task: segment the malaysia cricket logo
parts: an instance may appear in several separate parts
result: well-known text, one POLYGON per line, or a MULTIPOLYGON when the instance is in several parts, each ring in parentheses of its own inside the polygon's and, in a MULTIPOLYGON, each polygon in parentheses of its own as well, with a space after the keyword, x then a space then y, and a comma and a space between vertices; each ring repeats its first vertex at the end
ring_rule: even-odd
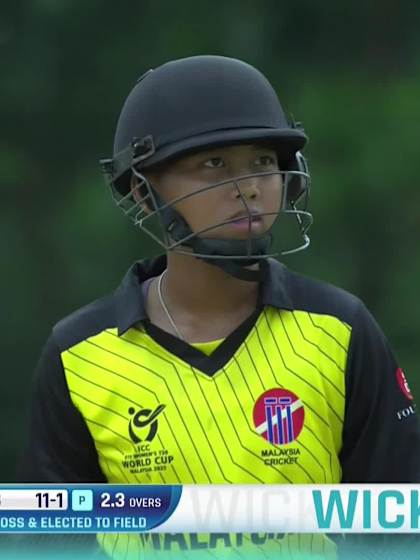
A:
POLYGON ((304 425, 304 407, 302 402, 299 397, 289 390, 278 388, 265 391, 257 400, 254 405, 253 414, 254 425, 257 433, 273 445, 286 445, 297 439, 304 425))

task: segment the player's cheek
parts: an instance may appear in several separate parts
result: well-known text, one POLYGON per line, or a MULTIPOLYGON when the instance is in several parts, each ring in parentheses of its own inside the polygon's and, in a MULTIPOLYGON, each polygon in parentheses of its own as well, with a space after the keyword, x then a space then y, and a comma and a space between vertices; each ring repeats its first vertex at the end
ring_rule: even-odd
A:
POLYGON ((211 227, 216 223, 216 219, 208 205, 197 196, 193 196, 190 198, 185 200, 178 204, 178 211, 185 219, 193 233, 197 233, 211 227))
POLYGON ((268 184, 266 189, 263 191, 264 195, 264 212, 271 214, 271 213, 276 214, 280 211, 281 207, 282 199, 283 188, 281 182, 276 182, 269 185, 268 184))
POLYGON ((264 226, 264 230, 267 230, 273 226, 279 215, 281 207, 281 195, 278 191, 271 193, 271 196, 267 197, 263 212, 265 213, 263 220, 264 226))

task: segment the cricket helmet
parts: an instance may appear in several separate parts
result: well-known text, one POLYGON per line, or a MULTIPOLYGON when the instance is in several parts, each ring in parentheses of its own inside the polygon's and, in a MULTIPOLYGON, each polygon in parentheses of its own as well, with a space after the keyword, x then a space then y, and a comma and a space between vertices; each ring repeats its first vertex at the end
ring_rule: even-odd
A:
MULTIPOLYGON (((147 177, 147 171, 192 153, 217 147, 242 144, 265 144, 276 151, 283 180, 283 200, 280 212, 295 218, 301 238, 297 247, 279 252, 287 254, 306 248, 309 244, 308 230, 312 222, 312 216, 307 210, 310 179, 306 162, 300 151, 308 140, 300 124, 288 122, 273 87, 261 72, 245 62, 227 57, 207 55, 174 60, 147 72, 141 76, 125 101, 117 125, 114 142, 113 157, 101 160, 102 169, 117 205, 133 219, 134 223, 147 233, 165 249, 190 254, 221 267, 231 274, 244 279, 255 280, 261 272, 249 270, 249 266, 279 253, 270 252, 272 229, 258 237, 251 235, 251 227, 247 239, 210 239, 208 229, 202 238, 199 232, 192 232, 186 221, 172 206, 180 199, 164 202, 147 177), (136 188, 142 197, 134 196, 132 181, 133 174, 137 179, 136 188)), ((209 187, 222 188, 224 184, 234 183, 240 194, 240 181, 247 177, 235 177, 209 187)), ((249 212, 245 198, 241 195, 245 208, 249 212)), ((215 228, 224 224, 215 224, 215 228)))

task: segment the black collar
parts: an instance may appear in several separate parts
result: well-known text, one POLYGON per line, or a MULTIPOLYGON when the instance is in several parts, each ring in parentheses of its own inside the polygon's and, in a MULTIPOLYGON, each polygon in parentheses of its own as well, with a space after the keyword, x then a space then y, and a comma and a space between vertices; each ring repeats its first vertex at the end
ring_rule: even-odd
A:
MULTIPOLYGON (((116 291, 116 312, 118 332, 119 336, 123 334, 131 327, 147 318, 141 287, 142 283, 147 279, 161 274, 166 267, 166 254, 152 259, 147 259, 134 263, 127 273, 116 291)), ((286 283, 287 269, 283 264, 273 259, 268 259, 266 277, 261 285, 260 304, 289 310, 293 308, 287 289, 286 283)))

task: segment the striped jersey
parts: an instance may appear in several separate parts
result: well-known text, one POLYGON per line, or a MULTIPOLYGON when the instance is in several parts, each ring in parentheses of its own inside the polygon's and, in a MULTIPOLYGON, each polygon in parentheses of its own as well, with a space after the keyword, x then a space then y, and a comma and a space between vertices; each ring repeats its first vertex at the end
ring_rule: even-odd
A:
MULTIPOLYGON (((96 482, 148 484, 331 484, 343 482, 417 482, 420 477, 420 433, 415 407, 403 372, 397 365, 385 337, 361 301, 339 288, 298 275, 275 260, 269 260, 265 281, 261 282, 257 308, 236 330, 209 350, 183 341, 157 327, 146 318, 143 283, 165 270, 165 257, 135 263, 114 293, 93 303, 59 322, 54 328, 39 363, 33 400, 30 434, 21 468, 21 480, 37 482, 96 482)), ((253 551, 262 555, 281 553, 283 559, 312 553, 313 557, 334 558, 335 544, 324 535, 240 534, 117 534, 97 535, 102 549, 113 559, 139 558, 143 554, 161 557, 168 551, 207 558, 253 551)))

